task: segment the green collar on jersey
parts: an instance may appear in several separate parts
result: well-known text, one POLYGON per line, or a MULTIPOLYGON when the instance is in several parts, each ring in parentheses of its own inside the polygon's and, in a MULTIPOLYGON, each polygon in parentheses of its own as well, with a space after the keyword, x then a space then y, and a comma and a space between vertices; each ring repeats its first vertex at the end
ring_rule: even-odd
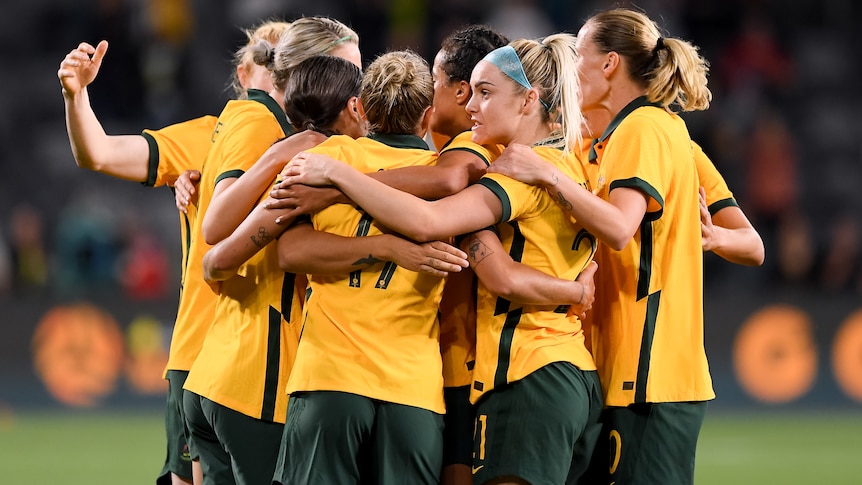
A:
POLYGON ((594 163, 597 159, 597 154, 594 147, 598 144, 606 141, 619 125, 629 114, 638 108, 646 106, 661 107, 660 103, 652 103, 648 101, 646 96, 641 96, 634 99, 619 112, 612 120, 600 138, 593 140, 589 154, 589 161, 594 163))
POLYGON ((282 129, 285 136, 290 136, 294 134, 294 130, 288 119, 284 110, 267 92, 255 89, 249 89, 247 92, 247 100, 258 102, 262 104, 271 112, 278 122, 282 129))
POLYGON ((369 138, 394 148, 415 149, 419 149, 430 150, 426 142, 421 138, 415 135, 401 134, 386 134, 372 133, 367 136, 369 138))

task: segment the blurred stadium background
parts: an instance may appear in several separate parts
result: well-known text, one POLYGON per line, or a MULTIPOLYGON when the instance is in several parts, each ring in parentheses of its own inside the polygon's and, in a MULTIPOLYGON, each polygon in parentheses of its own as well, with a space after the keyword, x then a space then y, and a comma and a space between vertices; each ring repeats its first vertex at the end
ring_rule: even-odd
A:
MULTIPOLYGON (((289 20, 301 15, 332 15, 359 32, 365 64, 387 49, 410 48, 431 60, 443 36, 467 23, 488 23, 511 37, 537 37, 564 30, 575 32, 590 12, 627 2, 548 0, 367 0, 359 2, 316 0, 4 0, 0 37, 7 47, 0 82, 0 222, 0 472, 2 483, 151 483, 163 460, 161 413, 165 389, 161 376, 176 308, 180 253, 178 219, 169 189, 151 189, 76 169, 68 144, 56 71, 63 56, 81 41, 110 40, 106 61, 90 92, 93 107, 110 134, 134 133, 220 110, 227 99, 231 52, 244 40, 240 30, 270 16, 289 20)), ((637 3, 671 35, 693 41, 711 62, 712 107, 706 112, 686 116, 693 137, 709 153, 764 239, 768 254, 763 268, 742 268, 705 254, 706 344, 718 398, 711 405, 699 448, 698 483, 859 483, 862 442, 862 132, 859 90, 862 4, 852 0, 646 0, 637 3)))

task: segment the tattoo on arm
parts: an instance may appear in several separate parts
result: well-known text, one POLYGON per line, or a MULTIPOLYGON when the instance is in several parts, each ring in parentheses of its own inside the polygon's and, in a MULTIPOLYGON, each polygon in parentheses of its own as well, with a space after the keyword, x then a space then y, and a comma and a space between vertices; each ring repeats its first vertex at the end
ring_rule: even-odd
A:
POLYGON ((468 238, 468 258, 472 265, 478 264, 486 258, 493 254, 493 251, 480 240, 474 236, 468 238))
POLYGON ((551 186, 555 186, 559 183, 559 179, 556 173, 552 173, 551 178, 552 178, 552 182, 551 186))
POLYGON ((274 239, 267 231, 265 227, 259 227, 257 235, 252 235, 250 239, 258 248, 262 248, 271 241, 274 239))
POLYGON ((568 211, 571 211, 573 207, 572 205, 565 197, 562 193, 558 191, 556 195, 557 201, 562 208, 568 211))
POLYGON ((384 261, 372 255, 374 254, 369 254, 368 256, 359 259, 352 263, 353 266, 357 266, 368 265, 368 266, 382 262, 384 261))

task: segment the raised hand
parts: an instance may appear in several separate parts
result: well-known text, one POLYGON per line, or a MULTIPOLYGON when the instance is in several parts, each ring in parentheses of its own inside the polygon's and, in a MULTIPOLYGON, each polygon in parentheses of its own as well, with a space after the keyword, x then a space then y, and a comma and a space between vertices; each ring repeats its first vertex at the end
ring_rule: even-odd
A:
POLYGON ((65 96, 75 96, 91 83, 97 75, 108 47, 108 42, 103 40, 95 47, 88 43, 83 42, 66 56, 61 63, 57 74, 65 96))

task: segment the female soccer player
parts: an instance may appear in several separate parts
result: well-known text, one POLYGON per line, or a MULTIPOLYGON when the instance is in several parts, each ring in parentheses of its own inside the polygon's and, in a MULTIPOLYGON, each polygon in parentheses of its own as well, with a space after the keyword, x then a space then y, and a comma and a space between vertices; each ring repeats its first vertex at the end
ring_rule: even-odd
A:
MULTIPOLYGON (((206 217, 219 217, 223 229, 233 230, 255 204, 263 186, 246 194, 235 193, 230 200, 237 212, 246 211, 239 216, 228 211, 214 216, 215 205, 242 173, 252 166, 265 151, 288 150, 314 146, 321 137, 315 133, 301 133, 269 149, 274 142, 293 132, 281 104, 284 98, 286 68, 277 62, 283 52, 294 52, 290 66, 318 53, 341 54, 359 64, 358 39, 353 31, 337 21, 323 18, 304 18, 291 24, 274 50, 268 45, 259 44, 252 50, 256 62, 274 68, 272 92, 250 91, 247 100, 229 102, 221 114, 213 135, 213 144, 203 165, 199 198, 199 216, 191 233, 187 283, 184 287, 174 334, 175 345, 178 333, 184 337, 178 356, 189 371, 185 386, 184 410, 194 412, 194 420, 188 416, 191 433, 190 445, 193 456, 200 454, 205 483, 258 483, 268 473, 259 463, 269 466, 267 437, 272 435, 277 447, 283 415, 276 412, 278 364, 268 373, 246 376, 249 386, 262 383, 240 403, 228 400, 236 389, 226 389, 218 384, 219 368, 202 364, 194 365, 204 348, 218 349, 218 338, 209 339, 209 328, 217 322, 215 311, 216 296, 204 281, 201 268, 202 258, 209 246, 205 240, 203 224, 206 217), (256 399, 260 403, 253 411, 239 405, 252 406, 256 399), (255 447, 246 447, 244 439, 256 443, 255 447), (242 423, 241 431, 237 429, 237 422, 242 423), (257 456, 255 450, 264 450, 257 456)), ((239 368, 255 362, 251 358, 243 362, 230 362, 239 368)), ((284 305, 278 305, 278 310, 289 309, 292 300, 288 298, 284 305)), ((226 363, 222 360, 207 357, 204 362, 226 363)), ((282 339, 276 334, 271 341, 278 345, 282 339)), ((294 295, 292 284, 288 281, 288 295, 294 295)), ((270 318, 281 321, 280 312, 270 318)), ((270 452, 273 461, 276 450, 270 452)), ((274 353, 281 349, 276 344, 274 353)))
MULTIPOLYGON (((543 191, 502 176, 486 175, 478 183, 454 195, 430 203, 388 187, 331 158, 307 152, 299 155, 285 168, 284 186, 293 183, 336 185, 380 223, 420 241, 476 231, 467 242, 469 260, 479 279, 477 311, 477 359, 473 370, 472 399, 477 405, 476 433, 474 437, 473 478, 478 483, 561 483, 584 467, 591 454, 602 400, 593 360, 586 348, 579 320, 556 305, 559 295, 549 291, 528 302, 511 301, 499 295, 509 295, 506 267, 513 259, 570 282, 590 263, 595 249, 595 237, 569 223, 569 216, 543 191)), ((572 177, 586 181, 579 165, 571 164, 561 149, 572 145, 578 137, 579 121, 577 80, 574 74, 574 36, 559 33, 537 41, 518 41, 493 51, 474 68, 471 78, 472 98, 466 107, 473 121, 473 140, 478 143, 524 143, 572 177)))
POLYGON ((607 245, 600 252, 592 331, 592 349, 602 382, 607 408, 603 415, 603 430, 591 472, 600 482, 631 483, 693 483, 695 447, 708 400, 715 398, 703 345, 701 210, 697 201, 699 180, 688 130, 674 109, 686 111, 707 109, 711 96, 706 84, 707 63, 687 41, 663 37, 653 21, 642 13, 623 8, 601 12, 587 20, 577 36, 578 70, 582 92, 580 104, 592 133, 601 133, 589 157, 596 162, 590 186, 599 198, 548 164, 534 165, 535 158, 522 146, 502 155, 493 169, 544 186, 567 211, 607 245), (612 119, 607 127, 600 126, 603 111, 612 119))
MULTIPOLYGON (((108 47, 107 41, 102 41, 96 47, 83 43, 69 53, 61 63, 58 73, 64 95, 67 130, 73 154, 79 167, 156 187, 173 184, 181 174, 191 171, 193 180, 199 178, 201 166, 212 143, 212 136, 217 120, 216 116, 206 116, 169 126, 160 130, 144 130, 141 135, 107 135, 89 103, 88 86, 95 80, 108 47)), ((187 370, 167 370, 165 376, 170 384, 167 399, 166 422, 167 448, 166 463, 157 483, 192 483, 193 474, 182 413, 182 387, 187 370)), ((248 88, 267 91, 272 88, 271 76, 263 66, 258 66, 253 62, 250 48, 262 41, 275 45, 289 23, 269 21, 246 31, 247 43, 234 54, 235 69, 233 87, 237 99, 245 99, 248 88)), ((196 217, 196 205, 186 200, 180 219, 183 258, 181 281, 185 281, 188 253, 188 232, 196 217)), ((200 470, 195 467, 196 484, 201 482, 200 470)))

